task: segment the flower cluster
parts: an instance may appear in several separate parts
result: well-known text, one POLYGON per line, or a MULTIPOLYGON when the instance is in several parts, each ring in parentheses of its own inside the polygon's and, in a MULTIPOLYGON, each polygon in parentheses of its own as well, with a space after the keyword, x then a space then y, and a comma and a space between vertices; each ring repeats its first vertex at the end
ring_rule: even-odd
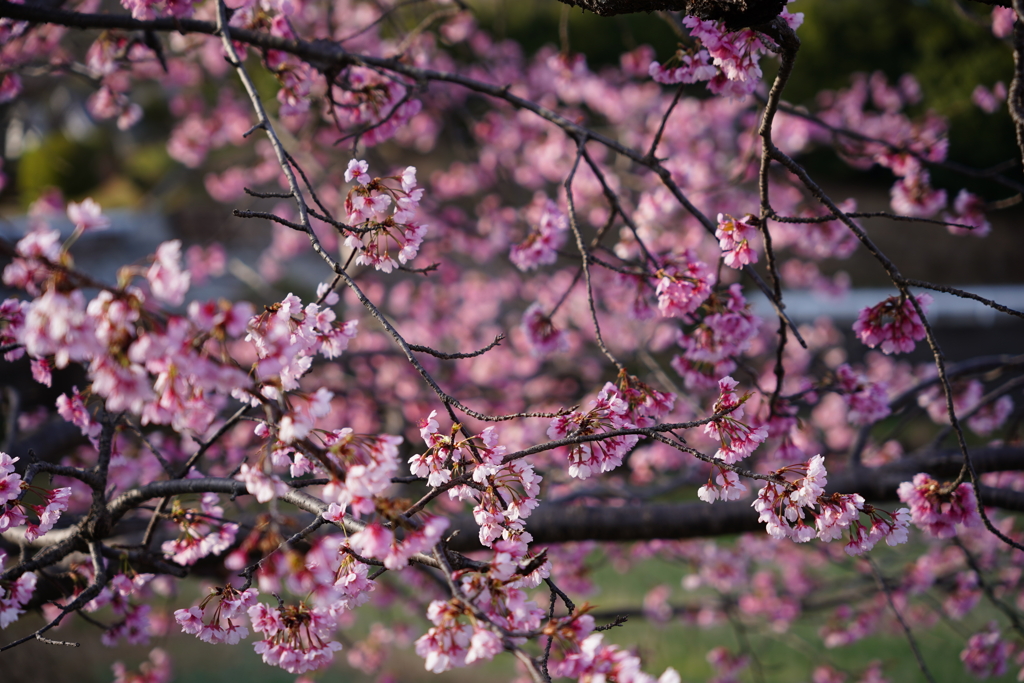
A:
MULTIPOLYGON (((577 437, 600 436, 602 432, 624 429, 633 429, 637 426, 629 421, 629 404, 620 395, 614 385, 607 383, 591 403, 591 409, 586 412, 577 411, 554 418, 546 432, 550 439, 561 439, 577 437)), ((569 476, 584 480, 593 474, 610 471, 622 464, 622 459, 639 440, 639 435, 627 434, 581 442, 568 447, 569 476)))
POLYGON ((256 589, 250 588, 240 592, 229 585, 223 588, 214 588, 209 595, 197 605, 186 609, 179 609, 174 612, 175 621, 181 626, 183 632, 193 635, 205 642, 213 644, 221 643, 236 644, 249 635, 247 627, 242 624, 246 611, 255 606, 258 593, 256 589), (207 608, 216 599, 216 606, 207 614, 207 608))
POLYGON ((193 9, 193 0, 121 0, 122 6, 131 11, 133 19, 148 20, 164 16, 171 16, 177 18, 184 18, 192 15, 193 9))
POLYGON ((749 29, 729 32, 720 22, 702 20, 695 17, 685 17, 683 23, 689 28, 691 36, 701 42, 720 71, 711 81, 708 87, 713 93, 734 96, 743 96, 752 93, 760 80, 762 73, 759 63, 760 56, 768 50, 757 33, 749 29))
MULTIPOLYGON (((220 506, 218 495, 204 492, 201 496, 199 510, 186 509, 182 507, 180 501, 176 498, 169 517, 179 528, 179 537, 164 542, 161 550, 175 562, 182 565, 191 565, 203 557, 220 554, 233 545, 238 529, 237 523, 223 521, 224 511, 220 506)), ((192 470, 189 478, 202 476, 192 470)))
POLYGON ((403 441, 402 437, 383 434, 379 435, 368 435, 356 434, 350 427, 325 433, 321 437, 324 448, 319 464, 327 473, 330 479, 323 491, 324 502, 337 504, 343 509, 349 508, 356 514, 371 514, 374 510, 374 497, 383 494, 391 485, 391 478, 398 469, 398 447, 403 441))
POLYGON ((326 609, 310 608, 302 603, 274 608, 262 603, 256 603, 247 609, 255 631, 263 634, 265 638, 254 643, 254 649, 267 664, 279 667, 293 674, 299 674, 325 667, 332 661, 334 652, 342 649, 342 644, 332 639, 337 622, 326 609))
MULTIPOLYGON (((269 464, 264 458, 260 461, 251 466, 247 463, 241 464, 236 478, 245 484, 247 492, 255 497, 257 502, 264 503, 285 494, 290 490, 287 484, 271 471, 267 471, 269 464)), ((276 450, 271 453, 279 452, 276 450)))
POLYGON ((758 262, 757 252, 752 247, 752 240, 758 232, 753 216, 747 215, 741 221, 722 213, 718 214, 715 236, 719 239, 719 244, 724 256, 724 264, 732 268, 739 269, 745 265, 758 262))
POLYGON ((902 482, 897 491, 899 499, 910 506, 910 518, 916 526, 939 538, 951 538, 956 536, 956 524, 970 528, 981 526, 982 522, 978 508, 978 503, 973 485, 968 482, 961 483, 956 489, 947 492, 943 491, 943 486, 925 473, 917 473, 911 482, 902 482))
MULTIPOLYGON (((409 461, 411 471, 414 475, 427 478, 429 486, 437 487, 451 480, 451 472, 448 468, 449 464, 467 463, 471 461, 469 440, 457 440, 456 435, 462 427, 459 423, 453 424, 449 434, 439 433, 439 425, 435 418, 437 414, 436 409, 419 423, 420 433, 428 448, 426 452, 412 456, 409 461)), ((494 434, 492 429, 488 434, 494 434)))
POLYGON ((563 656, 551 665, 551 676, 567 677, 582 681, 620 681, 634 683, 680 683, 679 673, 670 667, 657 679, 641 670, 641 662, 638 656, 613 644, 603 643, 604 633, 594 632, 594 620, 589 614, 583 614, 567 618, 561 624, 553 625, 554 638, 563 651, 563 656))
POLYGON ((1006 672, 1009 657, 1013 650, 1012 646, 1002 639, 997 622, 992 621, 985 630, 975 634, 968 639, 965 649, 959 654, 967 672, 978 679, 1002 675, 1006 672))
POLYGON ((799 543, 806 542, 814 538, 827 542, 840 538, 845 532, 849 532, 849 540, 844 549, 849 555, 858 555, 868 551, 883 537, 890 547, 907 541, 910 512, 903 507, 892 514, 867 504, 859 494, 834 494, 826 496, 827 475, 822 456, 816 455, 803 464, 788 466, 773 473, 775 480, 769 482, 763 487, 752 505, 759 514, 759 521, 766 522, 767 532, 775 538, 789 538, 799 543), (871 523, 869 528, 860 521, 861 514, 867 515, 871 523), (787 480, 786 475, 799 475, 794 481, 787 480))
MULTIPOLYGON (((28 572, 9 582, 0 582, 0 629, 4 629, 19 618, 24 612, 24 608, 33 594, 37 580, 36 573, 28 572)), ((0 549, 0 568, 2 568, 6 559, 6 553, 0 549)))
POLYGON ((710 55, 706 49, 686 50, 679 48, 675 54, 663 65, 657 61, 651 62, 648 72, 649 76, 658 83, 669 84, 686 83, 690 84, 702 81, 709 81, 717 75, 718 69, 710 63, 710 55))
POLYGON ((986 202, 980 197, 962 188, 954 200, 952 214, 946 213, 943 217, 946 221, 971 227, 967 228, 954 226, 947 226, 948 231, 955 235, 970 235, 980 238, 987 236, 991 231, 991 225, 985 214, 986 202))
POLYGON ((668 259, 655 274, 659 279, 656 291, 659 309, 663 317, 676 317, 681 318, 695 312, 710 296, 715 282, 714 274, 707 265, 698 259, 692 250, 686 249, 678 258, 668 259))
MULTIPOLYGON (((70 256, 58 247, 58 231, 41 227, 19 242, 18 256, 4 271, 5 282, 42 294, 26 304, 5 303, 0 311, 7 323, 3 334, 24 345, 25 352, 32 358, 34 376, 44 384, 49 382, 51 368, 63 368, 73 361, 87 366, 93 394, 104 398, 108 411, 129 411, 140 415, 144 424, 168 424, 176 429, 202 433, 209 427, 232 390, 244 393, 249 384, 245 374, 228 362, 214 360, 209 350, 192 342, 200 329, 221 341, 242 331, 251 307, 243 302, 218 313, 216 305, 190 307, 190 317, 156 315, 152 310, 153 300, 180 305, 190 284, 189 272, 181 268, 180 241, 162 243, 149 269, 124 268, 119 276, 123 286, 117 290, 103 289, 88 303, 82 290, 74 288, 77 276, 71 270, 70 256), (138 274, 147 278, 142 287, 127 285, 138 274)), ((68 208, 71 216, 78 222, 78 231, 103 223, 97 207, 86 202, 68 208)))
MULTIPOLYGON (((276 50, 266 50, 264 62, 268 69, 275 74, 281 85, 277 93, 277 98, 280 104, 279 114, 284 117, 298 116, 308 111, 311 103, 310 95, 314 72, 310 65, 292 54, 276 50)), ((270 34, 286 39, 293 40, 297 38, 286 16, 279 14, 270 21, 270 34)))
MULTIPOLYGON (((1002 425, 1013 411, 1014 405, 1013 399, 1007 394, 981 405, 985 392, 984 384, 977 380, 973 379, 966 382, 953 383, 953 409, 958 416, 970 414, 966 421, 971 430, 980 435, 987 435, 1002 425)), ((949 416, 945 393, 938 387, 932 387, 918 394, 918 405, 925 408, 930 418, 938 424, 949 424, 949 416)))
POLYGON ((431 550, 439 541, 451 522, 446 518, 426 514, 417 525, 408 525, 403 536, 399 539, 392 530, 377 522, 368 525, 362 530, 352 535, 349 540, 349 546, 362 556, 381 560, 386 568, 394 570, 400 569, 408 565, 410 557, 418 553, 431 550))
POLYGON ((713 414, 729 413, 706 424, 703 432, 720 442, 720 446, 714 457, 728 464, 733 464, 749 456, 768 436, 768 428, 763 426, 752 427, 740 420, 744 415, 743 404, 749 399, 750 393, 738 398, 733 391, 739 382, 728 376, 719 381, 720 395, 713 407, 713 414))
POLYGON ((171 659, 169 654, 161 648, 154 648, 149 655, 149 661, 141 664, 138 672, 129 671, 122 662, 118 661, 111 665, 115 676, 114 683, 170 683, 172 676, 171 659))
POLYGON ((724 501, 738 500, 744 497, 748 491, 747 486, 740 481, 739 475, 732 471, 717 467, 718 473, 713 483, 709 476, 708 483, 698 488, 698 498, 710 504, 720 499, 724 501))
POLYGON ((450 669, 467 666, 479 661, 489 661, 505 649, 502 638, 480 621, 473 619, 471 624, 461 619, 466 611, 456 600, 445 602, 434 600, 427 609, 427 617, 435 625, 416 641, 416 651, 425 661, 425 669, 435 673, 440 673, 450 669))
POLYGON ((849 408, 848 417, 851 424, 858 425, 870 425, 884 418, 890 414, 890 410, 887 397, 887 385, 883 382, 873 382, 855 372, 848 364, 842 364, 836 371, 838 388, 843 392, 843 398, 849 408))
POLYGON ((532 465, 519 460, 500 465, 496 459, 487 460, 485 455, 484 462, 474 468, 473 478, 476 483, 486 488, 480 493, 468 486, 457 487, 449 492, 451 497, 476 499, 477 503, 473 510, 474 521, 479 525, 479 538, 482 545, 491 547, 498 537, 508 539, 521 536, 525 525, 524 521, 539 504, 540 483, 543 478, 536 473, 532 465))
POLYGON ((557 258, 557 250, 564 244, 568 229, 568 219, 553 200, 548 199, 544 204, 538 223, 523 242, 512 246, 509 257, 519 270, 524 271, 535 270, 539 265, 554 264, 557 258))
POLYGON ((684 358, 691 364, 702 364, 706 367, 713 366, 717 369, 722 362, 743 352, 756 335, 760 320, 756 315, 752 314, 738 284, 734 284, 725 292, 715 294, 709 301, 706 307, 709 312, 693 330, 680 336, 679 343, 685 349, 684 358))
POLYGON ((146 277, 149 282, 152 295, 157 299, 173 306, 182 304, 191 283, 191 274, 182 267, 181 240, 172 240, 161 244, 157 249, 153 263, 146 272, 146 277))
POLYGON ((32 542, 51 530, 63 512, 67 510, 72 489, 67 487, 49 490, 29 485, 15 471, 15 464, 20 458, 13 458, 4 452, 0 452, 0 532, 25 525, 24 538, 25 542, 32 542), (22 499, 22 495, 25 490, 41 498, 41 504, 26 504, 22 499), (30 509, 38 520, 32 523, 26 513, 30 509))
MULTIPOLYGON (((870 348, 880 347, 884 354, 903 353, 912 351, 916 343, 926 336, 925 328, 914 306, 907 298, 893 296, 874 306, 863 309, 854 324, 853 329, 862 342, 870 348)), ((927 294, 919 294, 914 297, 924 313, 932 301, 932 297, 927 294)))
POLYGON ((491 659, 505 648, 505 641, 494 631, 529 632, 539 630, 546 611, 530 600, 523 588, 535 588, 548 574, 535 571, 525 577, 517 575, 520 568, 517 562, 524 559, 525 542, 500 542, 495 545, 497 562, 493 563, 487 573, 464 574, 459 577, 460 592, 470 604, 458 597, 447 601, 435 600, 428 606, 427 617, 435 625, 416 641, 416 652, 425 659, 425 668, 436 673, 491 659))
MULTIPOLYGON (((261 384, 259 391, 263 396, 272 400, 279 399, 284 391, 293 391, 299 388, 299 379, 310 369, 315 355, 320 354, 329 359, 339 356, 347 347, 351 339, 355 338, 358 322, 353 320, 337 326, 335 311, 312 302, 303 307, 300 298, 290 293, 279 303, 267 307, 264 312, 250 320, 246 340, 254 344, 258 357, 255 367, 256 375, 261 384)), ((306 434, 295 424, 299 422, 311 428, 311 415, 307 412, 303 415, 293 415, 294 438, 301 438, 306 434)), ((242 400, 249 400, 254 406, 259 404, 258 398, 246 396, 243 391, 236 391, 235 396, 242 400)), ((325 303, 330 304, 330 297, 325 303)))
POLYGON ((16 473, 14 464, 21 458, 13 458, 6 453, 0 452, 0 503, 5 505, 9 502, 16 499, 21 495, 22 485, 22 479, 20 474, 16 473))
POLYGON ((356 186, 349 191, 345 201, 348 224, 354 229, 349 231, 345 241, 346 246, 357 251, 356 265, 371 265, 382 272, 389 273, 396 267, 407 263, 415 257, 426 233, 426 226, 415 222, 415 215, 423 195, 423 189, 418 187, 415 167, 407 167, 400 175, 374 178, 368 176, 368 162, 352 159, 344 176, 348 182, 356 181, 356 186))
POLYGON ((345 70, 342 78, 333 79, 330 96, 333 105, 329 110, 340 128, 356 129, 360 141, 367 146, 374 146, 391 138, 417 114, 422 110, 422 102, 410 97, 410 87, 371 68, 356 67, 345 70))
POLYGON ((3 282, 9 286, 23 289, 34 296, 41 292, 41 286, 51 275, 52 267, 56 265, 67 266, 71 264, 70 255, 62 249, 59 231, 48 229, 42 226, 36 226, 36 229, 29 231, 15 246, 15 256, 3 271, 3 282))
POLYGON ((472 480, 479 486, 460 485, 449 490, 449 498, 476 501, 473 511, 474 519, 479 527, 479 538, 482 545, 491 547, 498 538, 504 536, 507 542, 520 536, 524 528, 524 521, 539 504, 538 498, 541 478, 530 463, 520 460, 503 463, 506 447, 497 444, 498 436, 494 427, 487 427, 474 442, 475 465, 472 470, 472 480))
POLYGON ((623 370, 618 374, 616 395, 626 401, 627 407, 627 416, 630 422, 641 428, 653 427, 658 420, 666 416, 672 411, 675 404, 676 396, 670 392, 663 392, 653 388, 627 372, 623 370))
MULTIPOLYGON (((149 605, 132 602, 131 597, 147 597, 147 587, 154 578, 154 574, 122 573, 113 577, 96 598, 89 602, 83 609, 92 612, 109 605, 114 615, 121 618, 106 629, 101 637, 103 644, 109 647, 115 647, 123 638, 128 644, 139 645, 148 643, 152 625, 149 605)), ((90 581, 94 578, 92 570, 87 572, 85 566, 78 571, 84 581, 90 581)))
POLYGON ((428 606, 427 617, 435 625, 418 639, 415 646, 417 654, 425 659, 425 667, 428 671, 439 673, 452 669, 466 666, 474 630, 472 625, 459 620, 463 612, 461 605, 435 600, 428 606))
POLYGON ((539 302, 535 302, 528 308, 524 314, 521 326, 527 344, 534 356, 541 357, 549 355, 556 352, 568 350, 569 346, 565 332, 555 326, 550 316, 544 313, 543 307, 539 302))
POLYGON ((920 166, 919 162, 911 158, 904 164, 894 164, 893 171, 903 171, 902 177, 897 180, 891 189, 891 206, 896 213, 916 217, 931 217, 947 206, 947 195, 945 190, 936 190, 931 187, 929 173, 920 166))

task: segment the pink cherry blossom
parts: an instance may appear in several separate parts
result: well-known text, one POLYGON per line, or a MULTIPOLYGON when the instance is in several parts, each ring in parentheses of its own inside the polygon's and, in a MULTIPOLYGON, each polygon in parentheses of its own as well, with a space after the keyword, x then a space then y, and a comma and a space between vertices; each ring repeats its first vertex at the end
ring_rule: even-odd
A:
POLYGON ((67 216, 75 225, 77 230, 84 232, 102 230, 110 227, 110 220, 102 214, 101 206, 91 198, 87 198, 80 203, 69 202, 67 208, 67 216))
MULTIPOLYGON (((881 347, 882 352, 888 354, 909 352, 913 350, 916 341, 924 339, 926 332, 918 313, 910 301, 901 297, 890 297, 876 306, 863 309, 853 327, 861 341, 870 348, 881 347)), ((918 294, 915 298, 922 311, 926 312, 933 298, 927 294, 918 294)))
POLYGON ((724 255, 724 263, 731 268, 741 268, 745 265, 758 262, 757 254, 752 247, 751 243, 757 232, 757 227, 753 224, 754 220, 753 216, 748 215, 743 220, 738 220, 724 214, 718 214, 718 226, 715 233, 724 255))
POLYGON ((656 82, 664 84, 691 83, 711 80, 717 73, 717 69, 710 64, 710 56, 706 50, 698 50, 693 53, 686 53, 681 50, 663 65, 655 60, 650 63, 648 73, 656 82))
POLYGON ((762 426, 752 427, 740 419, 744 416, 743 403, 749 398, 749 394, 738 398, 733 391, 738 383, 731 377, 726 376, 719 381, 720 395, 713 408, 715 414, 730 411, 725 416, 707 423, 704 428, 704 433, 719 442, 720 446, 714 457, 728 464, 733 464, 749 456, 758 445, 764 442, 768 435, 767 428, 762 426))
POLYGON ((843 398, 849 408, 848 418, 852 424, 859 425, 872 424, 884 418, 890 414, 887 396, 886 386, 884 382, 871 382, 865 377, 859 375, 848 365, 844 364, 835 370, 840 388, 845 392, 843 398))
POLYGON ((554 264, 557 258, 557 251, 565 242, 568 230, 568 219, 555 202, 547 199, 536 227, 530 232, 525 241, 512 247, 509 257, 519 270, 524 271, 535 270, 538 266, 554 264))
POLYGON ((957 235, 970 235, 980 238, 986 237, 991 231, 991 225, 985 215, 985 202, 981 198, 963 188, 957 195, 954 201, 952 214, 948 213, 944 215, 944 220, 970 226, 971 229, 954 226, 948 226, 949 233, 957 235))
MULTIPOLYGON (((591 409, 586 412, 576 411, 553 419, 547 431, 548 438, 557 439, 587 436, 620 429, 632 429, 636 426, 628 420, 628 403, 619 397, 614 385, 608 383, 591 403, 591 409)), ((594 441, 585 441, 567 448, 569 465, 568 470, 570 476, 585 479, 596 473, 610 471, 621 465, 622 459, 639 440, 639 435, 628 434, 594 441)))
POLYGON ((540 357, 546 356, 556 352, 568 350, 568 341, 564 332, 556 327, 550 317, 544 314, 542 305, 538 302, 531 305, 524 314, 521 327, 528 345, 534 355, 540 357))
POLYGON ((666 260, 665 266, 657 272, 660 276, 656 291, 658 299, 658 307, 664 317, 680 317, 695 312, 710 295, 716 279, 706 264, 698 260, 692 250, 685 250, 679 259, 666 260))
POLYGON ((979 679, 994 676, 1002 676, 1007 670, 1007 661, 1012 650, 1010 645, 1002 639, 997 623, 992 621, 987 629, 973 635, 968 639, 966 648, 960 653, 960 658, 969 674, 979 679))
POLYGON ((191 279, 190 274, 181 268, 181 243, 178 239, 163 243, 157 250, 155 261, 146 274, 155 297, 172 305, 180 305, 184 300, 185 295, 189 288, 191 279))
POLYGON ((910 506, 911 520, 917 526, 940 538, 951 538, 957 534, 956 525, 960 524, 969 528, 980 526, 982 522, 978 510, 978 504, 973 485, 968 482, 962 483, 951 492, 944 492, 941 484, 924 473, 919 473, 909 482, 900 483, 898 494, 901 500, 910 506))
POLYGON ((301 603, 297 605, 285 605, 280 608, 270 608, 260 602, 247 609, 255 630, 266 637, 254 644, 254 649, 267 664, 279 667, 293 674, 299 674, 324 668, 332 661, 334 652, 342 649, 342 644, 331 639, 336 625, 335 621, 326 610, 308 607, 301 603))

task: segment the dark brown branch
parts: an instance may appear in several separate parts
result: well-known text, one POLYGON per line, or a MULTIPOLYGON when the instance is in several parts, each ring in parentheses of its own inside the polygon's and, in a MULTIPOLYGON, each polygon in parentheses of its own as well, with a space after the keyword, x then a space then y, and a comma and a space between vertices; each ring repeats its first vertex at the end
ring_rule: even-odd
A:
POLYGON ((490 344, 474 352, 449 354, 438 351, 430 347, 412 344, 409 345, 410 350, 425 353, 444 360, 451 360, 473 358, 482 355, 500 344, 505 338, 505 334, 498 334, 490 344))
POLYGON ((574 178, 584 151, 587 140, 586 136, 577 137, 577 154, 573 165, 564 183, 570 228, 575 239, 577 247, 580 253, 581 263, 587 294, 589 307, 597 344, 602 353, 620 372, 624 371, 624 367, 609 350, 603 338, 598 318, 590 271, 590 253, 584 242, 577 219, 572 186, 574 178))
POLYGON ((1008 109, 1015 126, 1017 139, 1022 159, 1024 159, 1024 0, 1013 0, 1012 5, 1018 17, 1013 25, 1013 41, 1014 75, 1008 94, 1008 109))
MULTIPOLYGON (((918 217, 905 215, 884 211, 875 211, 871 212, 849 212, 845 214, 850 218, 884 218, 896 221, 907 222, 918 222, 958 228, 969 230, 976 230, 977 226, 943 220, 918 217)), ((804 223, 823 223, 838 220, 838 216, 834 215, 801 217, 772 215, 772 219, 779 222, 799 224, 804 223)))
POLYGON ((938 285, 922 281, 911 279, 905 279, 905 282, 909 285, 953 295, 962 298, 974 300, 1003 313, 1021 318, 1024 318, 1024 313, 1004 306, 994 301, 970 292, 956 288, 943 285, 938 285))

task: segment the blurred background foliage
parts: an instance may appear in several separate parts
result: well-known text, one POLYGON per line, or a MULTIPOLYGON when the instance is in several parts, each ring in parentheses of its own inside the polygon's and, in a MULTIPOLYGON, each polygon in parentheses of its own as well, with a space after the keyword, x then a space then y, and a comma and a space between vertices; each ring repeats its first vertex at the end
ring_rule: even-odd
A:
MULTIPOLYGON (((791 102, 814 108, 815 93, 849 86, 851 73, 881 71, 893 81, 906 72, 917 77, 926 96, 922 104, 948 118, 951 125, 950 158, 983 169, 1017 155, 1013 129, 1006 109, 987 115, 971 103, 970 95, 977 83, 990 87, 999 80, 1008 85, 1012 77, 1012 58, 1008 43, 991 35, 988 6, 963 0, 795 0, 789 10, 803 12, 806 20, 798 32, 803 43, 795 71, 784 96, 791 102)), ((128 132, 117 131, 110 123, 93 124, 82 106, 92 89, 86 81, 46 77, 25 79, 25 95, 0 109, 6 128, 4 142, 5 171, 12 181, 0 196, 0 202, 23 209, 50 186, 59 187, 70 200, 92 195, 107 206, 132 206, 156 197, 171 211, 206 198, 200 174, 190 173, 167 155, 164 147, 172 120, 157 83, 137 88, 132 95, 145 109, 144 121, 128 132)), ((605 18, 570 8, 554 0, 472 0, 471 4, 479 21, 500 36, 518 41, 529 54, 548 44, 560 44, 560 23, 567 19, 570 50, 585 54, 592 69, 617 64, 622 52, 645 43, 653 46, 662 61, 673 53, 679 40, 671 18, 652 13, 605 18)), ((864 174, 850 170, 825 149, 806 159, 814 172, 826 174, 825 180, 864 182, 864 174)), ((932 175, 936 185, 956 191, 964 182, 937 169, 932 175)), ((276 80, 258 68, 260 88, 272 103, 276 80)), ((892 180, 887 170, 876 169, 873 180, 886 191, 892 180)), ((762 61, 768 79, 777 64, 773 59, 762 61)), ((968 184, 968 188, 995 199, 987 188, 968 184)), ((412 26, 419 20, 415 11, 404 16, 412 26)), ((708 96, 702 86, 695 86, 693 96, 708 96)), ((209 100, 216 101, 215 87, 210 85, 209 100)))

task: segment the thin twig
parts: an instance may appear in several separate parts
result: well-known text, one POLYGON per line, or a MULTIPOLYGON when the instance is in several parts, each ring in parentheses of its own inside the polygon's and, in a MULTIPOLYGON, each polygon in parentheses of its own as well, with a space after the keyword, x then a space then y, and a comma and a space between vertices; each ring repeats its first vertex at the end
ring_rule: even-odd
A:
POLYGON ((872 557, 868 557, 867 560, 871 567, 872 571, 879 586, 885 595, 889 605, 904 632, 912 651, 923 674, 929 683, 935 683, 935 680, 928 668, 926 664, 917 642, 909 626, 904 619, 896 605, 888 585, 878 566, 872 557))

